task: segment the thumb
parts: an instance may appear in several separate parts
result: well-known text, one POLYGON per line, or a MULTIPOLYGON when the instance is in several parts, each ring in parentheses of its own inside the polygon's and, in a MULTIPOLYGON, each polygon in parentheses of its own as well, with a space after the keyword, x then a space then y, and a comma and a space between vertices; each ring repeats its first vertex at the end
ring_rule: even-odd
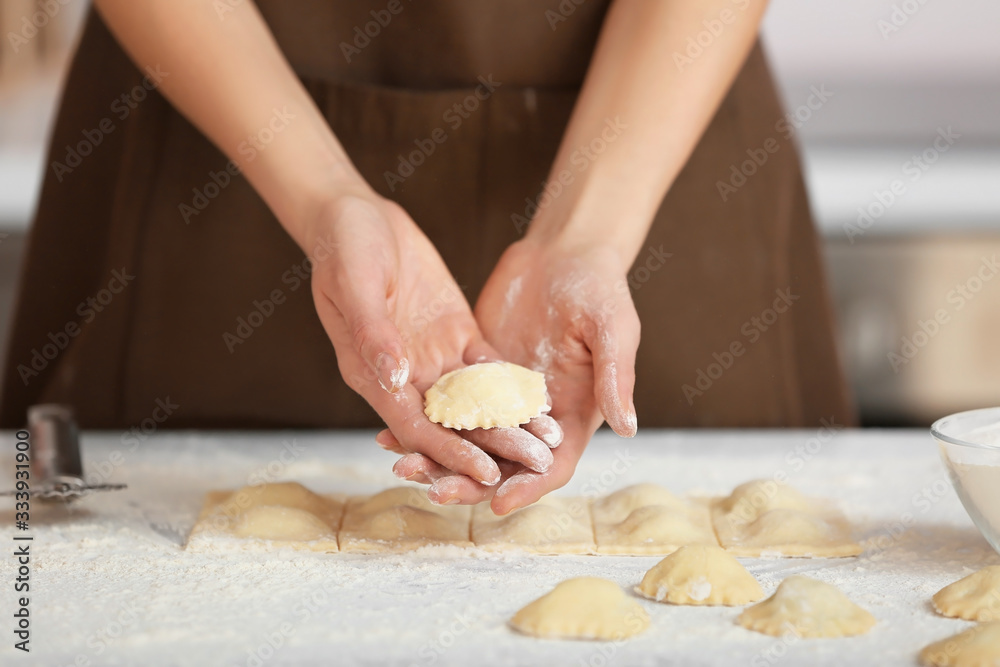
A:
POLYGON ((604 318, 588 323, 583 337, 593 356, 595 398, 601 411, 611 428, 620 436, 631 437, 637 433, 637 422, 633 399, 636 354, 639 340, 637 315, 632 310, 625 312, 622 323, 612 318, 604 318))

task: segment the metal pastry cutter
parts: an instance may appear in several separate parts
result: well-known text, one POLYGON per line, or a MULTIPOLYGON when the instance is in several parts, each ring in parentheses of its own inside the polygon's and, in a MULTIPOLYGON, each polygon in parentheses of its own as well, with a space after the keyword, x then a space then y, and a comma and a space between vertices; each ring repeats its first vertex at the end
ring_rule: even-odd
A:
MULTIPOLYGON (((124 484, 87 484, 84 479, 78 429, 70 407, 56 404, 43 404, 30 407, 28 411, 28 430, 30 434, 30 465, 31 481, 29 495, 40 499, 70 501, 80 498, 92 492, 121 490, 128 487, 124 484)), ((14 496, 17 491, 0 491, 0 496, 14 496)))

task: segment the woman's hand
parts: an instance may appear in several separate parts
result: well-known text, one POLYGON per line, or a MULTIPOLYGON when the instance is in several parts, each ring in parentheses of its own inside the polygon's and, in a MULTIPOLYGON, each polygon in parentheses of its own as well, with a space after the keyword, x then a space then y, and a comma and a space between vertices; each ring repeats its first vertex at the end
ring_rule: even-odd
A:
POLYGON ((383 418, 402 450, 421 454, 428 461, 462 475, 468 483, 481 488, 499 483, 502 475, 491 454, 514 461, 540 472, 548 470, 553 460, 550 448, 559 442, 558 427, 543 420, 520 429, 462 434, 431 422, 424 413, 423 392, 444 373, 481 360, 498 358, 498 353, 484 341, 468 303, 431 243, 400 206, 364 190, 338 197, 319 210, 309 229, 307 247, 321 246, 334 249, 328 258, 316 262, 312 276, 312 289, 318 315, 335 348, 341 374, 349 386, 363 396, 383 418))
MULTIPOLYGON (((505 359, 544 372, 552 403, 551 416, 560 424, 565 438, 554 452, 554 464, 545 472, 534 472, 520 465, 500 463, 505 481, 496 489, 487 489, 416 454, 406 455, 396 465, 396 470, 411 479, 432 483, 431 496, 446 495, 467 503, 479 502, 493 494, 492 509, 500 515, 529 504, 568 482, 586 445, 604 417, 619 436, 634 436, 637 426, 632 399, 635 357, 639 341, 639 321, 627 286, 625 270, 619 255, 608 248, 562 249, 529 238, 510 246, 487 283, 476 306, 476 316, 485 337, 505 359)), ((378 438, 383 447, 395 449, 391 434, 383 432, 378 438)))

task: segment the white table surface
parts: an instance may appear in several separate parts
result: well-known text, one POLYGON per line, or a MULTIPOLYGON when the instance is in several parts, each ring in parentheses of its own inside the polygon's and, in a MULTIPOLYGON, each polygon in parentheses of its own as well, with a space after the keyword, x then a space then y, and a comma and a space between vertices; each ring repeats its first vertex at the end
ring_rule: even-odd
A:
MULTIPOLYGON (((291 551, 187 553, 181 548, 207 490, 242 486, 256 474, 300 481, 317 492, 371 492, 397 483, 389 471, 393 456, 376 448, 370 432, 225 434, 157 433, 130 452, 118 433, 86 433, 83 452, 90 471, 117 461, 109 480, 128 482, 129 490, 92 496, 66 509, 35 510, 32 517, 32 652, 28 656, 12 648, 13 501, 0 498, 0 620, 0 664, 283 665, 313 664, 490 665, 868 665, 914 664, 920 647, 969 627, 970 623, 936 616, 928 600, 941 587, 981 567, 1000 562, 965 513, 948 482, 933 442, 925 431, 842 431, 821 445, 815 431, 647 431, 629 442, 602 431, 590 446, 565 494, 611 491, 633 483, 652 480, 680 493, 721 496, 743 481, 787 473, 790 483, 806 493, 834 498, 851 519, 861 540, 879 540, 863 557, 847 559, 743 559, 769 595, 787 574, 803 573, 834 584, 875 615, 879 623, 867 636, 832 640, 781 640, 748 631, 734 624, 739 608, 670 606, 641 600, 653 620, 649 631, 622 644, 539 640, 518 635, 505 626, 512 613, 567 577, 589 575, 609 578, 631 590, 657 557, 489 555, 475 550, 437 549, 410 555, 305 554, 291 551), (816 453, 807 460, 798 454, 808 446, 816 453)), ((11 486, 13 436, 7 431, 0 440, 0 489, 11 486)))

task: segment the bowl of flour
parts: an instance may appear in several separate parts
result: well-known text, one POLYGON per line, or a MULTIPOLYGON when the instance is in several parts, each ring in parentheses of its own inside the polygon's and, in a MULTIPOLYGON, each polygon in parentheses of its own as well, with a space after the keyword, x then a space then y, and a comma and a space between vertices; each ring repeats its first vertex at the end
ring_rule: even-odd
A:
POLYGON ((1000 553, 1000 408, 988 408, 952 414, 937 421, 931 426, 931 435, 938 444, 940 453, 952 484, 963 505, 977 527, 994 549, 1000 553))

